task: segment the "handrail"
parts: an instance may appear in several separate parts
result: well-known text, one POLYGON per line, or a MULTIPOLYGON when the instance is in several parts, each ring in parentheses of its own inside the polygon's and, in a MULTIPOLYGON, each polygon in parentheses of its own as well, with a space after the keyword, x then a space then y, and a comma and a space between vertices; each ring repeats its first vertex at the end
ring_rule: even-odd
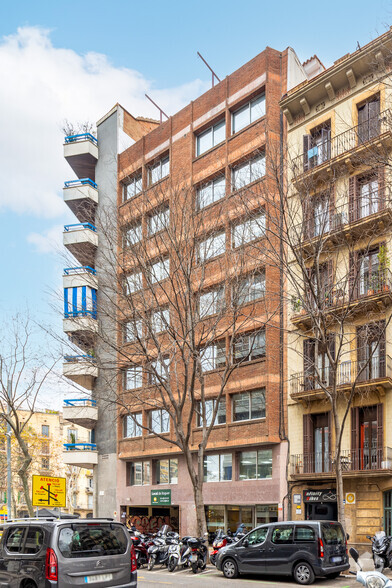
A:
POLYGON ((64 268, 64 275, 71 275, 83 273, 88 272, 86 273, 91 273, 92 275, 96 275, 96 269, 93 268, 89 266, 81 266, 77 267, 69 268, 64 268))
POLYGON ((91 230, 96 233, 96 227, 92 224, 88 222, 84 222, 82 223, 78 223, 67 225, 64 226, 64 231, 68 232, 69 231, 77 230, 77 228, 86 228, 91 230))
POLYGON ((81 405, 84 406, 91 406, 95 407, 97 405, 97 401, 93 399, 88 399, 85 398, 81 399, 64 399, 64 405, 68 407, 69 406, 73 407, 81 405))
MULTIPOLYGON (((342 450, 340 457, 341 468, 343 473, 353 471, 392 470, 392 449, 389 447, 377 447, 375 448, 359 448, 346 450, 342 450)), ((310 474, 332 473, 336 472, 335 456, 333 452, 317 452, 290 455, 290 461, 291 475, 310 474)))
POLYGON ((96 358, 94 356, 87 354, 82 354, 78 355, 68 355, 64 356, 64 360, 69 363, 75 363, 88 360, 86 361, 96 362, 96 358))
POLYGON ((96 146, 98 143, 97 138, 93 135, 90 133, 81 133, 79 134, 73 135, 69 135, 65 137, 65 143, 70 143, 79 142, 85 140, 89 140, 95 144, 96 146))
POLYGON ((67 443, 62 445, 65 447, 66 451, 70 451, 74 450, 79 451, 97 450, 97 445, 94 443, 67 443))
POLYGON ((69 318, 73 318, 81 316, 90 316, 94 319, 98 318, 97 317, 97 311, 95 310, 89 310, 85 309, 87 310, 73 310, 66 312, 64 312, 64 318, 68 319, 69 318))
POLYGON ((90 185, 95 188, 96 188, 97 190, 98 186, 94 181, 89 178, 81 178, 83 179, 78 179, 67 181, 64 182, 64 186, 67 188, 74 187, 76 187, 80 185, 90 185))

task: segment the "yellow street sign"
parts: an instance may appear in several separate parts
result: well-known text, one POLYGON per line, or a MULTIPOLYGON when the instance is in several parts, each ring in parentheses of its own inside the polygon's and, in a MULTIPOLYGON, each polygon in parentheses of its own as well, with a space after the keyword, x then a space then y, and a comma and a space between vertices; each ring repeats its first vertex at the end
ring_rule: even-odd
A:
POLYGON ((32 505, 38 507, 66 507, 66 478, 34 475, 32 477, 32 505))

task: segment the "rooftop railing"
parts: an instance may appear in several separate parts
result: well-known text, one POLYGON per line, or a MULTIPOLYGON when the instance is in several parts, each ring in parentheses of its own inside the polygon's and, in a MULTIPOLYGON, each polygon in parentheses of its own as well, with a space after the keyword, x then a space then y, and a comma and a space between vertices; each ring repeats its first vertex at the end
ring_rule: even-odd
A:
MULTIPOLYGON (((392 449, 389 447, 376 448, 361 448, 341 451, 340 461, 343 473, 351 472, 382 471, 387 471, 392 470, 392 449)), ((290 455, 290 463, 291 475, 316 474, 336 473, 336 465, 334 462, 335 455, 327 451, 304 454, 290 455)))
POLYGON ((95 136, 90 133, 82 133, 78 134, 65 136, 65 143, 73 143, 82 141, 89 140, 96 145, 98 144, 97 139, 95 136))
POLYGON ((392 129, 392 111, 388 109, 362 123, 351 128, 333 137, 318 143, 297 157, 293 159, 293 171, 297 174, 302 174, 323 164, 357 147, 365 145, 376 137, 392 129))
POLYGON ((64 186, 65 188, 78 187, 85 185, 89 185, 94 188, 98 189, 98 186, 94 181, 89 178, 81 178, 83 179, 78 179, 67 181, 64 182, 64 186))
POLYGON ((97 273, 95 269, 89 266, 78 266, 80 267, 68 268, 64 268, 64 275, 68 276, 69 275, 75 275, 85 273, 89 273, 93 275, 97 275, 95 274, 97 273))
POLYGON ((92 230, 94 233, 97 230, 95 226, 91 223, 87 222, 82 222, 84 223, 78 223, 67 225, 64 226, 64 230, 65 232, 69 232, 77 230, 86 229, 92 230))
POLYGON ((84 398, 80 399, 64 399, 64 406, 67 407, 96 407, 97 403, 95 399, 89 399, 84 398))

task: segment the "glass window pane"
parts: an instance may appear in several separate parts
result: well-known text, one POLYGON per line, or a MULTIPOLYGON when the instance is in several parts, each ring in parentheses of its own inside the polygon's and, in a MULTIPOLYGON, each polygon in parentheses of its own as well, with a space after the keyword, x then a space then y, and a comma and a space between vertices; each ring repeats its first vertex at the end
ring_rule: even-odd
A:
POLYGON ((161 178, 162 178, 166 177, 169 173, 170 172, 170 168, 169 157, 166 157, 166 158, 162 160, 161 173, 161 178))
POLYGON ((212 128, 210 128, 198 136, 197 137, 197 156, 201 155, 203 153, 213 147, 213 132, 212 128))
POLYGON ((225 196, 225 177, 220 177, 222 178, 218 178, 213 181, 213 201, 215 202, 219 200, 225 196))
POLYGON ((197 192, 197 205, 199 209, 201 209, 207 206, 213 202, 213 184, 214 183, 210 182, 205 185, 199 188, 197 192))
POLYGON ((227 481, 232 480, 232 454, 223 454, 221 455, 220 456, 220 480, 223 481, 227 481))
POLYGON ((142 274, 139 272, 130 275, 126 277, 126 288, 127 294, 135 293, 136 292, 142 289, 142 274))
POLYGON ((134 465, 134 485, 142 485, 142 481, 143 463, 141 462, 135 462, 134 465))
POLYGON ((160 433, 161 431, 161 411, 159 410, 152 410, 150 413, 150 428, 153 433, 160 433))
POLYGON ((251 176, 250 166, 249 162, 247 162, 239 166, 233 168, 232 176, 233 186, 233 190, 238 190, 252 181, 251 176))
POLYGON ((265 356, 265 332, 266 331, 262 330, 251 337, 250 338, 250 346, 251 344, 250 353, 250 359, 254 359, 265 356))
POLYGON ((226 423, 226 400, 224 399, 219 402, 219 404, 218 409, 216 417, 215 424, 222 424, 226 423))
POLYGON ((238 421, 247 420, 250 418, 249 405, 249 393, 240 393, 242 394, 237 394, 233 396, 233 421, 238 421))
POLYGON ((137 337, 141 338, 142 336, 142 320, 140 319, 135 319, 137 320, 127 322, 125 326, 125 338, 126 342, 133 342, 137 340, 137 337))
POLYGON ((162 410, 162 433, 166 433, 170 431, 170 417, 168 412, 164 410, 162 410))
POLYGON ((169 482, 169 460, 160 460, 157 464, 157 484, 168 484, 169 482))
POLYGON ((258 479, 271 478, 272 476, 272 449, 268 449, 266 450, 262 450, 258 451, 258 460, 257 477, 258 479))
POLYGON ((150 184, 151 184, 155 183, 161 179, 161 169, 160 162, 157 164, 156 164, 150 168, 150 184))
POLYGON ((265 94, 263 94, 251 101, 250 108, 250 116, 251 122, 253 122, 258 119, 265 115, 265 94))
POLYGON ((204 463, 204 480, 207 482, 219 482, 219 455, 209 455, 205 456, 204 463))
POLYGON ((131 246, 141 241, 142 237, 142 227, 141 223, 134 225, 127 230, 126 235, 126 246, 131 246))
POLYGON ((239 467, 239 480, 252 479, 256 479, 257 463, 257 451, 251 451, 249 452, 243 452, 240 454, 239 467))
POLYGON ((143 485, 149 485, 150 483, 150 462, 143 462, 143 485))
POLYGON ((225 140, 225 120, 222 120, 222 121, 214 126, 213 131, 213 146, 217 145, 225 140))
POLYGON ((265 157, 266 156, 262 155, 250 161, 251 173, 251 180, 252 182, 265 176, 265 157))
POLYGON ((170 483, 173 484, 177 484, 178 482, 178 459, 171 459, 170 462, 170 483))
POLYGON ((156 283, 161 281, 165 279, 169 276, 169 258, 155 262, 150 268, 150 275, 151 283, 156 283))
POLYGON ((154 214, 148 218, 148 232, 150 236, 165 229, 169 226, 170 212, 169 208, 165 207, 154 214))
POLYGON ((208 345, 208 346, 204 348, 201 352, 201 366, 203 371, 208 371, 214 369, 214 346, 212 345, 208 345))
POLYGON ((142 175, 140 175, 135 177, 135 183, 134 181, 135 187, 135 194, 140 193, 142 190, 142 175))
POLYGON ((233 125, 232 134, 237 132, 246 126, 250 123, 249 103, 245 105, 245 106, 233 113, 232 118, 232 127, 233 125))
POLYGON ((259 391, 253 391, 251 394, 251 419, 264 418, 265 416, 265 393, 263 389, 259 391))

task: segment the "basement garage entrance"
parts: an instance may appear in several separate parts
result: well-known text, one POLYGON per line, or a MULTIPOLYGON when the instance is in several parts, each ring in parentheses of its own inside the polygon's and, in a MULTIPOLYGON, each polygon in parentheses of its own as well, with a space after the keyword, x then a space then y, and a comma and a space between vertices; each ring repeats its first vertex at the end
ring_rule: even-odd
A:
POLYGON ((130 526, 134 525, 140 532, 147 533, 155 533, 165 524, 169 525, 174 532, 179 532, 179 507, 175 505, 171 505, 169 506, 125 506, 121 508, 122 513, 121 518, 122 522, 130 526))

